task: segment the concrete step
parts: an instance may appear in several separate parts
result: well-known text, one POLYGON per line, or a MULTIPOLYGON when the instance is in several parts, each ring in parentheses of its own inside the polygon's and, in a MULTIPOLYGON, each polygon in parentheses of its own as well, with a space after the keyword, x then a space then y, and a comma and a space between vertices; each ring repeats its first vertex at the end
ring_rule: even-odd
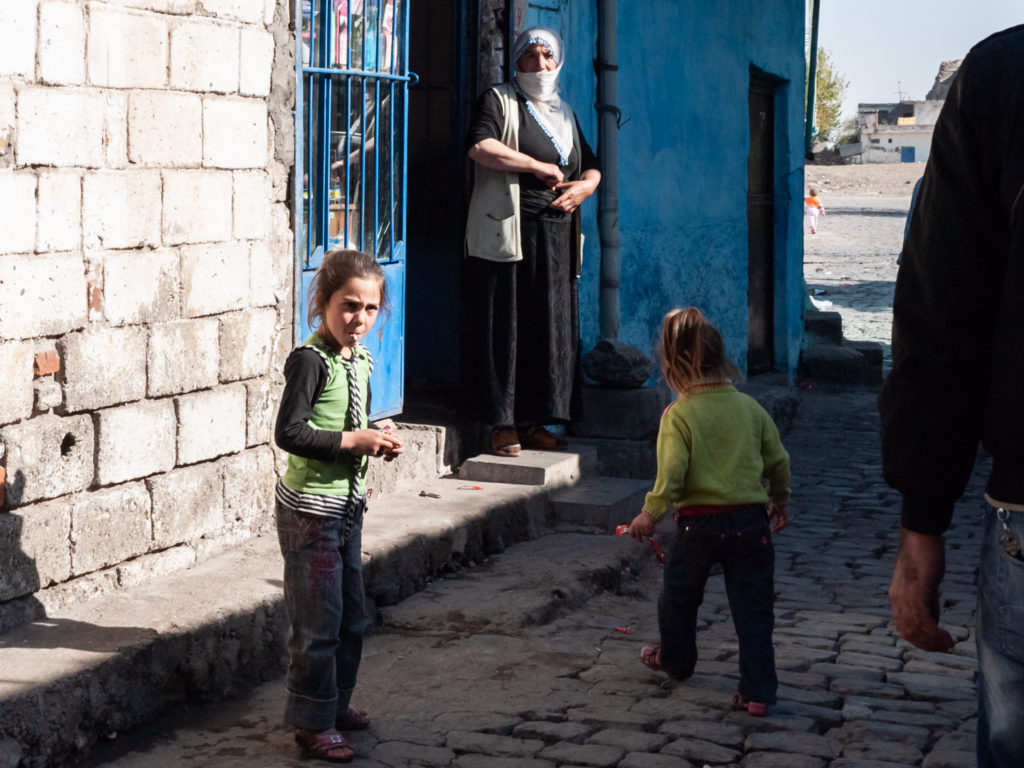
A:
POLYGON ((552 491, 551 496, 552 512, 556 529, 594 528, 610 533, 620 524, 628 524, 641 510, 646 493, 651 489, 652 481, 609 477, 584 477, 577 484, 552 491))
POLYGON ((842 317, 839 312, 810 309, 804 309, 804 327, 806 335, 816 341, 834 344, 841 344, 843 340, 842 317))
POLYGON ((483 454, 467 459, 458 470, 459 478, 466 481, 493 482, 539 486, 550 488, 574 483, 586 472, 592 471, 597 466, 597 450, 591 446, 571 442, 567 452, 523 450, 519 457, 507 457, 483 454))
POLYGON ((884 360, 884 349, 881 343, 865 340, 855 340, 847 342, 856 350, 865 357, 871 367, 880 373, 882 369, 884 360))
MULTIPOLYGON (((43 619, 0 635, 0 760, 1 768, 66 766, 74 763, 95 742, 156 717, 165 708, 194 698, 215 699, 236 695, 281 672, 285 659, 285 618, 281 588, 282 562, 275 535, 258 537, 194 567, 121 592, 110 593, 54 611, 43 619)), ((420 589, 438 575, 456 571, 518 542, 536 538, 549 528, 550 504, 543 487, 476 481, 471 491, 464 480, 448 477, 413 485, 375 500, 366 515, 363 543, 366 590, 374 606, 394 603, 420 589)))
POLYGON ((573 441, 574 446, 589 446, 597 451, 597 465, 594 474, 607 477, 653 479, 656 474, 656 458, 655 441, 650 439, 632 440, 601 438, 577 438, 573 441))
POLYGON ((825 343, 812 343, 802 350, 800 365, 803 375, 817 381, 867 385, 877 385, 881 383, 881 364, 875 365, 870 357, 848 342, 840 345, 825 343))
POLYGON ((389 426, 396 430, 405 442, 405 451, 400 461, 387 462, 381 461, 371 461, 367 472, 367 486, 380 496, 386 495, 407 486, 432 480, 452 472, 451 454, 452 446, 458 444, 459 438, 458 431, 450 426, 444 426, 410 423, 403 421, 396 423, 389 418, 374 423, 379 427, 389 426))

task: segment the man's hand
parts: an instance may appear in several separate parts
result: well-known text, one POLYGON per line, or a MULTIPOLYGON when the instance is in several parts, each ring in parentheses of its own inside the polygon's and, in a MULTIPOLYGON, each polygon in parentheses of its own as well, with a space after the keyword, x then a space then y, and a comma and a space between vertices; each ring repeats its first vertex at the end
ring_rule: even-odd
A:
POLYGON ((944 540, 942 536, 922 534, 902 528, 900 546, 889 591, 894 624, 902 637, 917 647, 927 651, 949 651, 955 643, 949 633, 938 627, 939 609, 939 586, 944 574, 944 540))

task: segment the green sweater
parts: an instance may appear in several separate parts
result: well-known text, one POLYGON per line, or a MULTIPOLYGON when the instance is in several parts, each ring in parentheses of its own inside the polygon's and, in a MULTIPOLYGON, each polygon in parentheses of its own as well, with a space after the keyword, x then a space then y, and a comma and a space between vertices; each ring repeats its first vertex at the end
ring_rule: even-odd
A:
POLYGON ((790 496, 789 457, 781 443, 778 431, 768 413, 752 398, 738 391, 730 384, 700 384, 685 396, 681 396, 664 411, 660 424, 657 445, 657 477, 653 490, 646 496, 644 508, 654 520, 661 520, 671 507, 679 508, 704 505, 734 505, 787 501, 790 496), (769 478, 767 491, 762 483, 763 476, 769 478))

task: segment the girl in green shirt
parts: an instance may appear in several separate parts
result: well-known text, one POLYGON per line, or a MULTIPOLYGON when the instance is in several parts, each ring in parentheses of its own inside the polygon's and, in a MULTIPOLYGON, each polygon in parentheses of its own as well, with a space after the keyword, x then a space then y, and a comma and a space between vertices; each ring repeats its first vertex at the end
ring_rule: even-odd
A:
POLYGON ((326 253, 310 290, 310 324, 318 326, 312 335, 289 355, 284 367, 285 384, 275 430, 276 443, 288 453, 288 469, 276 487, 276 516, 279 540, 284 561, 284 595, 289 623, 285 718, 295 729, 295 739, 307 756, 330 762, 351 762, 354 754, 341 732, 369 727, 369 715, 350 706, 361 656, 363 636, 368 625, 362 571, 361 530, 366 501, 364 480, 369 456, 392 460, 405 450, 399 436, 370 427, 368 423, 371 356, 360 340, 370 331, 387 300, 385 275, 373 256, 352 250, 337 250, 326 253))
POLYGON ((652 536, 658 524, 672 508, 677 526, 676 539, 665 569, 663 590, 659 600, 660 645, 643 647, 640 657, 646 666, 682 681, 692 675, 697 660, 696 631, 697 615, 712 564, 721 563, 729 603, 739 642, 740 679, 733 706, 759 716, 776 700, 777 682, 772 641, 774 587, 773 580, 774 558, 771 535, 786 526, 790 483, 789 460, 772 419, 755 400, 732 386, 740 371, 725 355, 721 333, 694 307, 669 311, 664 320, 661 345, 663 375, 679 398, 662 415, 657 442, 657 478, 640 514, 632 521, 628 532, 639 541, 652 536))

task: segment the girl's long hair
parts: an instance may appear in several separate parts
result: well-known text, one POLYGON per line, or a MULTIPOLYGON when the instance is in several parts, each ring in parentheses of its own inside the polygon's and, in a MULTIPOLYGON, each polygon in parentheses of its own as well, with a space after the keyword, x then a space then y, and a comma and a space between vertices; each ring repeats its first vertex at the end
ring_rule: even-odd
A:
POLYGON ((352 277, 376 282, 380 291, 380 313, 385 315, 389 308, 385 275, 380 265, 373 256, 357 250, 347 249, 331 250, 325 254, 320 267, 310 285, 307 298, 308 304, 308 323, 311 329, 317 328, 321 323, 331 296, 352 277))
POLYGON ((736 382, 742 378, 741 370, 726 356, 721 334, 695 306, 682 309, 674 309, 664 317, 661 342, 661 360, 662 372, 671 389, 682 394, 701 379, 721 378, 736 382))

